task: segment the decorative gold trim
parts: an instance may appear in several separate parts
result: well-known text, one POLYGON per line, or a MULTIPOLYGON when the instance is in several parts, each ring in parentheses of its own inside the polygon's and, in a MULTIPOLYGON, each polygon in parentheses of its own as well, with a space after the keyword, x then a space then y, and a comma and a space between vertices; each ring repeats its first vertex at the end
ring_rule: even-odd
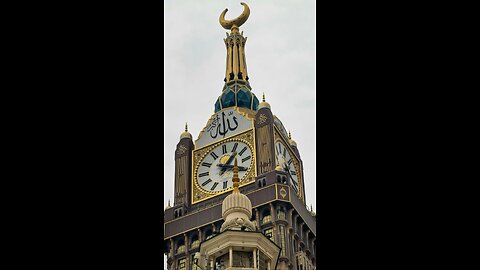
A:
POLYGON ((287 193, 284 187, 282 186, 280 189, 280 195, 281 195, 284 200, 285 198, 287 194, 287 193), (282 192, 283 190, 283 194, 282 192))
MULTIPOLYGON (((255 163, 257 163, 256 150, 256 136, 255 132, 256 133, 254 128, 254 124, 255 120, 252 121, 253 129, 252 127, 253 139, 253 143, 252 143, 254 147, 255 155, 255 162, 252 162, 252 163, 254 167, 255 175, 255 177, 258 176, 257 168, 257 164, 255 163)), ((255 182, 255 179, 254 180, 255 182)))

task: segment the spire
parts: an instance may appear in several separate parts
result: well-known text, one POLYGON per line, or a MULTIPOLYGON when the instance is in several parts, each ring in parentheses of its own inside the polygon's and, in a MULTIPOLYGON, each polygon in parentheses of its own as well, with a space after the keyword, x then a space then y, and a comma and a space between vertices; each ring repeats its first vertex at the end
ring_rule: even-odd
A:
POLYGON ((180 135, 180 139, 187 138, 192 139, 192 135, 188 132, 188 126, 186 121, 185 126, 185 131, 180 135))
POLYGON ((241 15, 232 20, 226 20, 225 15, 228 9, 225 9, 221 14, 219 18, 220 25, 231 32, 227 32, 224 41, 227 50, 226 61, 226 67, 224 80, 225 84, 222 90, 222 93, 215 103, 215 113, 223 109, 231 107, 240 107, 249 109, 257 112, 259 105, 259 101, 253 92, 249 82, 249 78, 247 70, 245 51, 245 46, 247 38, 239 31, 239 27, 246 22, 250 14, 250 10, 247 4, 243 3, 244 9, 241 15))
POLYGON ((266 108, 264 107, 271 109, 270 104, 265 101, 265 95, 263 92, 262 102, 260 104, 258 108, 260 109, 262 108, 266 108))
POLYGON ((170 202, 170 198, 168 201, 168 203, 165 209, 165 210, 171 208, 170 202))
POLYGON ((238 171, 239 171, 236 157, 234 161, 233 172, 233 176, 232 180, 233 184, 233 192, 226 197, 222 203, 222 216, 225 221, 222 225, 220 231, 222 232, 226 230, 239 230, 256 231, 256 227, 250 220, 252 213, 252 207, 250 199, 239 191, 239 182, 238 171))
POLYGON ((237 163, 237 159, 235 158, 234 162, 233 173, 233 179, 232 177, 233 186, 234 190, 232 191, 235 193, 239 193, 239 184, 238 171, 239 171, 237 163))
POLYGON ((289 144, 296 147, 297 145, 295 141, 291 138, 291 133, 290 130, 288 135, 289 139, 289 144))
POLYGON ((243 3, 240 4, 244 6, 244 10, 240 16, 232 20, 225 20, 225 15, 228 9, 224 10, 219 17, 219 21, 222 27, 231 31, 230 35, 227 31, 227 36, 224 40, 227 50, 227 54, 225 78, 225 83, 229 83, 231 81, 235 81, 239 80, 248 81, 248 77, 244 47, 245 49, 246 38, 239 31, 239 27, 246 22, 250 14, 250 10, 247 4, 243 3))

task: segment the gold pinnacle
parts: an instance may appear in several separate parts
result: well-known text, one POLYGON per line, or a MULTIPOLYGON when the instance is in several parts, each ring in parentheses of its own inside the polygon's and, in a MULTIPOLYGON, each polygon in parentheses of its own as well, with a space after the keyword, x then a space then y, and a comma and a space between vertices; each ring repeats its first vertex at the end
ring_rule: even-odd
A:
POLYGON ((238 171, 239 171, 237 163, 237 159, 235 157, 233 171, 233 176, 232 180, 234 189, 233 192, 238 193, 239 191, 238 186, 239 188, 239 184, 238 171))
POLYGON ((265 102, 265 94, 263 92, 263 102, 265 102))
POLYGON ((291 133, 289 129, 289 139, 291 139, 291 133))
POLYGON ((188 130, 188 126, 186 121, 185 126, 185 132, 189 131, 188 130))

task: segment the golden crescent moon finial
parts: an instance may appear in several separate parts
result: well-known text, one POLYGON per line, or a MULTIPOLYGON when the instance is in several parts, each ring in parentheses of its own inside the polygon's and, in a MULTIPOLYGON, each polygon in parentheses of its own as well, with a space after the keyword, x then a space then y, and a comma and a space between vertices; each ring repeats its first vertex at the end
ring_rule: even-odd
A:
POLYGON ((238 17, 232 20, 225 20, 225 15, 228 10, 229 9, 226 9, 220 14, 219 21, 222 27, 228 30, 232 30, 236 25, 236 29, 237 28, 244 24, 247 20, 250 14, 250 10, 247 4, 243 2, 240 4, 244 6, 244 8, 242 14, 238 17))

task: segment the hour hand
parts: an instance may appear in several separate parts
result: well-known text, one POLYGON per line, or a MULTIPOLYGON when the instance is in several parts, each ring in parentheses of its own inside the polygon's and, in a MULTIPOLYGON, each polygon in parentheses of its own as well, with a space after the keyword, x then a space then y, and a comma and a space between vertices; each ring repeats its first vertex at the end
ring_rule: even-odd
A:
POLYGON ((226 162, 225 165, 229 165, 232 161, 234 157, 235 157, 237 153, 235 152, 233 152, 233 153, 226 162))
MULTIPOLYGON (((221 164, 217 164, 217 166, 221 167, 222 169, 224 168, 226 169, 230 169, 234 167, 234 165, 221 164)), ((239 171, 246 171, 248 168, 240 166, 238 166, 239 171)))

